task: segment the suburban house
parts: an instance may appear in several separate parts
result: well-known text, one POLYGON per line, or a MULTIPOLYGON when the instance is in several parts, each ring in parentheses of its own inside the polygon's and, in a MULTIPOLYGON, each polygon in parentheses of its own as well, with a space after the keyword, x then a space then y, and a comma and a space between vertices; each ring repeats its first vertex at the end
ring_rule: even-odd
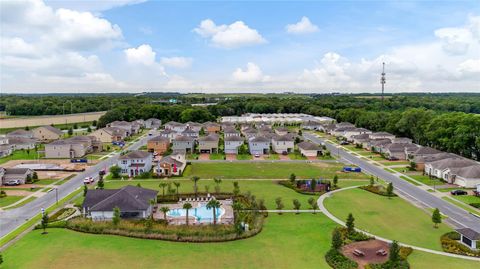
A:
POLYGON ((220 132, 221 128, 219 124, 211 122, 206 122, 208 123, 204 123, 204 128, 205 132, 209 134, 218 133, 220 132))
POLYGON ((211 153, 218 152, 219 142, 219 136, 216 134, 209 134, 211 135, 200 137, 198 140, 198 151, 201 153, 211 153))
POLYGON ((351 129, 349 128, 343 132, 342 136, 346 138, 348 142, 349 141, 352 142, 353 140, 352 136, 357 135, 366 134, 370 134, 373 132, 369 130, 364 128, 357 128, 351 129))
POLYGON ((395 138, 391 139, 392 143, 412 143, 412 139, 404 137, 393 137, 395 138))
POLYGON ((364 134, 352 135, 351 138, 351 142, 352 142, 356 145, 362 145, 363 148, 367 148, 367 145, 370 140, 368 132, 364 134))
POLYGON ((20 185, 21 184, 25 184, 25 182, 28 176, 32 176, 33 174, 33 170, 26 168, 4 168, 0 167, 0 185, 4 185, 9 183, 8 182, 18 181, 20 185))
POLYGON ((256 137, 252 137, 248 140, 249 150, 250 154, 255 155, 259 154, 257 155, 269 154, 270 150, 271 141, 270 139, 263 136, 254 136, 256 137))
POLYGON ((11 145, 7 144, 1 144, 0 147, 0 157, 3 157, 8 156, 12 154, 14 149, 13 148, 11 145))
POLYGON ((32 130, 34 138, 41 141, 48 141, 60 139, 63 135, 63 133, 61 130, 49 125, 44 125, 46 126, 41 126, 36 128, 32 130))
POLYGON ((168 149, 170 144, 170 140, 168 138, 160 136, 157 136, 152 138, 147 141, 147 150, 150 152, 154 152, 158 154, 162 154, 166 152, 168 149))
POLYGON ((258 128, 258 129, 260 133, 273 133, 273 130, 271 126, 267 125, 263 125, 258 128))
POLYGON ((183 154, 174 153, 174 154, 169 155, 162 158, 154 168, 154 173, 158 176, 162 177, 181 176, 187 164, 185 157, 185 155, 183 154))
POLYGON ((114 208, 118 207, 120 210, 120 218, 131 218, 136 219, 149 217, 153 211, 153 205, 149 202, 152 200, 156 201, 158 191, 129 185, 128 185, 120 189, 92 189, 87 192, 82 207, 82 212, 85 217, 88 217, 95 221, 109 220, 113 218, 114 212, 114 208))
POLYGON ((318 146, 318 145, 308 141, 303 141, 305 142, 302 142, 297 145, 300 152, 303 156, 310 157, 315 157, 319 155, 321 153, 322 149, 322 148, 318 146))
POLYGON ((138 133, 141 127, 140 124, 132 122, 122 121, 115 121, 108 124, 107 123, 107 127, 113 127, 122 129, 126 131, 126 136, 130 136, 134 134, 138 133))
POLYGON ((480 184, 480 164, 476 163, 469 166, 457 168, 450 168, 445 171, 447 175, 447 182, 461 186, 467 188, 473 188, 480 184))
POLYGON ((308 121, 302 123, 301 126, 302 129, 311 130, 320 130, 321 126, 321 123, 317 121, 308 120, 308 121))
POLYGON ((423 155, 419 155, 409 160, 416 163, 416 170, 423 171, 425 171, 425 164, 428 163, 440 160, 451 158, 459 157, 460 156, 450 153, 441 152, 434 154, 423 155))
POLYGON ((388 159, 395 160, 406 160, 407 156, 406 152, 411 152, 416 150, 419 146, 415 144, 411 143, 389 143, 391 144, 387 144, 382 147, 382 151, 388 159))
POLYGON ((391 143, 391 140, 389 139, 371 139, 367 144, 366 150, 367 149, 371 150, 374 152, 381 152, 383 146, 391 143))
POLYGON ((237 136, 239 137, 241 136, 240 132, 239 132, 234 128, 232 128, 228 127, 230 128, 226 128, 222 131, 224 132, 224 136, 225 138, 233 136, 237 136))
POLYGON ((249 139, 257 135, 257 130, 253 128, 248 128, 242 131, 242 132, 244 136, 248 139, 249 139))
POLYGON ((142 173, 151 171, 152 165, 153 157, 150 152, 135 150, 137 151, 132 151, 123 155, 119 157, 117 164, 121 169, 121 174, 131 177, 137 176, 142 173))
POLYGON ((337 137, 344 137, 344 134, 348 131, 352 131, 358 128, 354 127, 355 126, 341 126, 343 127, 338 127, 334 129, 331 133, 333 135, 337 137))
POLYGON ((188 128, 186 129, 182 132, 181 133, 182 136, 185 136, 194 138, 198 138, 199 136, 199 131, 197 131, 193 129, 188 128))
MULTIPOLYGON (((407 155, 408 159, 411 160, 415 160, 415 158, 419 157, 423 157, 425 156, 438 154, 443 152, 436 149, 429 147, 419 147, 418 149, 414 151, 407 155)), ((423 171, 423 168, 422 169, 423 171)))
POLYGON ((17 130, 7 133, 6 137, 8 138, 19 137, 25 138, 29 138, 33 139, 34 137, 33 133, 34 132, 21 129, 17 129, 17 130))
POLYGON ((285 127, 279 127, 274 130, 275 134, 282 136, 287 134, 289 133, 289 129, 285 127))
POLYGON ((194 131, 195 133, 199 133, 200 131, 203 127, 203 125, 199 123, 195 122, 191 122, 191 121, 186 123, 187 128, 194 131))
POLYGON ((169 139, 170 142, 172 142, 174 138, 178 136, 178 134, 174 131, 170 129, 166 129, 160 133, 160 136, 165 138, 169 139))
POLYGON ((235 124, 231 122, 222 122, 221 124, 221 128, 222 130, 226 129, 231 128, 235 129, 235 124))
POLYGON ((162 124, 160 119, 152 118, 150 118, 146 120, 145 119, 144 124, 145 128, 150 129, 159 129, 161 127, 161 123, 162 124))
POLYGON ((224 141, 224 150, 225 154, 238 154, 238 148, 244 143, 244 139, 240 136, 225 136, 224 141))
POLYGON ((195 140, 193 137, 185 136, 178 136, 172 140, 172 149, 175 151, 179 151, 187 153, 193 153, 194 151, 195 144, 195 140))
POLYGON ((128 135, 128 131, 123 128, 111 127, 107 127, 96 130, 89 135, 93 136, 103 143, 110 143, 119 141, 123 141, 128 135))
POLYGON ((369 138, 373 140, 384 139, 389 139, 391 142, 395 137, 395 135, 385 132, 375 132, 370 134, 369 138))
POLYGON ((469 228, 463 228, 455 230, 460 234, 460 242, 467 246, 468 247, 473 250, 477 250, 478 244, 480 240, 480 233, 477 232, 469 228))
POLYGON ((425 164, 425 173, 432 176, 448 181, 448 173, 453 169, 457 169, 470 166, 478 164, 474 161, 458 156, 454 156, 456 157, 452 157, 444 159, 431 162, 425 164))
POLYGON ((45 158, 78 158, 82 157, 88 153, 93 152, 101 148, 101 143, 93 136, 76 136, 71 138, 60 140, 55 141, 45 145, 45 158))
POLYGON ((0 145, 9 144, 9 138, 4 135, 0 135, 0 145))
POLYGON ((8 144, 15 150, 28 149, 34 149, 37 142, 35 139, 18 137, 13 137, 15 138, 11 138, 8 140, 8 144))
POLYGON ((290 135, 282 135, 284 136, 275 135, 272 139, 272 147, 273 151, 279 154, 291 153, 294 149, 294 136, 290 135))
POLYGON ((170 121, 164 125, 165 130, 169 129, 170 130, 175 131, 173 132, 179 133, 183 132, 187 127, 185 124, 179 123, 174 121, 170 121))

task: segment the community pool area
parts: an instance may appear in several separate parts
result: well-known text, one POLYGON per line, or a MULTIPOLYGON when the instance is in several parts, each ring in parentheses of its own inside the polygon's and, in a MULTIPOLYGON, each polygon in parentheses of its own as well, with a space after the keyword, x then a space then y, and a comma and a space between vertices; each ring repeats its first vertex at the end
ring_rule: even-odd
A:
MULTIPOLYGON (((202 204, 198 207, 195 207, 189 210, 189 217, 194 217, 197 221, 202 222, 213 222, 213 209, 207 209, 206 204, 202 204)), ((177 208, 179 209, 171 209, 167 214, 167 216, 176 218, 181 217, 185 217, 186 215, 186 210, 182 208, 177 208)), ((224 214, 225 210, 225 209, 221 207, 217 209, 216 210, 216 217, 217 221, 221 219, 219 218, 224 214)))

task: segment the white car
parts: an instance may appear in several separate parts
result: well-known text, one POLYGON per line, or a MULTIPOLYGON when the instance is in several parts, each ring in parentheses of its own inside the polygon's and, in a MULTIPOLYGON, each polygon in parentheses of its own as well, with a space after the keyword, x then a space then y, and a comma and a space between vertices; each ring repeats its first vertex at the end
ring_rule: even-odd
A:
POLYGON ((94 181, 93 177, 86 177, 83 181, 84 184, 89 184, 94 182, 94 181))

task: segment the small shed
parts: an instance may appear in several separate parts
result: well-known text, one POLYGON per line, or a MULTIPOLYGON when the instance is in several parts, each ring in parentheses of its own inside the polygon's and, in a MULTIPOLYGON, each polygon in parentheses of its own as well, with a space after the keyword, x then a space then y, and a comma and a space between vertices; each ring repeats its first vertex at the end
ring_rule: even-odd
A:
POLYGON ((480 240, 480 233, 472 229, 468 228, 461 228, 463 229, 458 229, 456 230, 460 235, 461 236, 460 241, 461 242, 467 246, 472 249, 476 249, 477 247, 478 240, 480 240))

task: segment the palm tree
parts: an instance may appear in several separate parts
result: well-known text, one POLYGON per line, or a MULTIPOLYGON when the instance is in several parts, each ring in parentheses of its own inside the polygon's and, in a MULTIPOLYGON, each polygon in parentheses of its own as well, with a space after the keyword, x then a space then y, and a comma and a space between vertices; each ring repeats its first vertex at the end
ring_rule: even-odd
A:
POLYGON ((194 188, 195 198, 197 198, 197 194, 198 190, 197 182, 201 179, 197 176, 193 176, 191 179, 194 183, 194 188))
POLYGON ((189 223, 189 211, 192 207, 192 204, 188 203, 184 203, 186 204, 183 204, 183 209, 187 210, 186 211, 186 224, 188 227, 189 223))
POLYGON ((161 207, 160 210, 164 215, 164 219, 167 220, 167 214, 170 210, 169 207, 163 206, 165 207, 161 207))
POLYGON ((154 217, 153 216, 153 209, 156 203, 157 202, 153 199, 150 199, 149 202, 150 206, 151 204, 152 209, 151 216, 150 214, 151 219, 152 221, 154 217))
POLYGON ((242 204, 238 202, 234 202, 232 206, 233 212, 234 210, 234 215, 235 221, 239 221, 241 220, 239 212, 243 209, 243 205, 242 204))
POLYGON ((179 183, 181 182, 173 182, 174 186, 175 185, 176 188, 177 200, 179 196, 179 188, 181 184, 179 183))
POLYGON ((209 193, 210 187, 210 185, 206 185, 204 186, 206 193, 209 193))
POLYGON ((215 188, 216 193, 218 194, 220 191, 220 184, 222 181, 222 179, 218 178, 214 178, 215 188))
POLYGON ((165 196, 165 188, 166 188, 168 184, 165 182, 161 182, 159 185, 160 188, 162 188, 162 196, 165 196))
POLYGON ((221 204, 218 200, 214 199, 213 199, 209 201, 206 206, 207 209, 213 209, 213 224, 216 225, 216 211, 221 205, 221 204))

